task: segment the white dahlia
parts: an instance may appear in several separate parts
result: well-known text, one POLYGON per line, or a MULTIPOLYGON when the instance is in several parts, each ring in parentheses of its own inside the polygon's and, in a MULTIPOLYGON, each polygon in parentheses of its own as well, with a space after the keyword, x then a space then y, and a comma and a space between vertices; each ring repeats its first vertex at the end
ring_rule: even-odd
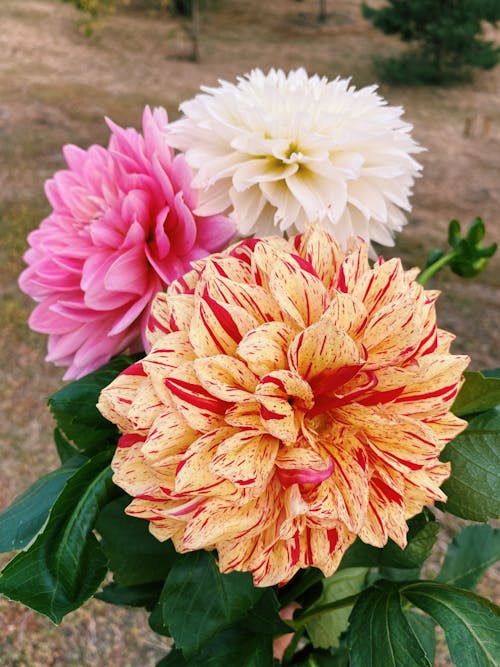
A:
POLYGON ((372 85, 356 91, 347 79, 328 80, 315 75, 310 78, 303 68, 287 73, 272 68, 267 75, 257 68, 234 84, 224 81, 216 88, 202 87, 203 92, 180 106, 185 117, 171 124, 167 141, 174 147, 186 152, 187 161, 196 173, 194 186, 201 189, 198 215, 208 215, 228 209, 241 234, 264 236, 276 233, 276 228, 291 234, 304 231, 306 222, 320 222, 344 246, 351 235, 393 246, 392 232, 400 230, 406 221, 402 209, 408 211, 411 189, 421 167, 411 155, 424 150, 410 137, 412 126, 401 119, 403 108, 389 106, 372 85))

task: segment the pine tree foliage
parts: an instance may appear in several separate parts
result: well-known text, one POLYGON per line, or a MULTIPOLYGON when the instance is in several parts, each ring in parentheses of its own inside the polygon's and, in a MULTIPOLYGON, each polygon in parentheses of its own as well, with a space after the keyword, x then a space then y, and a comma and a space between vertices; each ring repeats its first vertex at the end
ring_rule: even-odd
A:
POLYGON ((470 80, 472 68, 490 69, 496 66, 500 59, 500 48, 484 38, 484 24, 489 23, 495 25, 500 19, 500 0, 388 0, 386 5, 378 9, 364 3, 362 9, 364 17, 372 21, 375 26, 386 34, 399 34, 402 41, 412 44, 414 48, 398 58, 391 58, 377 61, 378 73, 390 83, 403 84, 444 84, 470 80))

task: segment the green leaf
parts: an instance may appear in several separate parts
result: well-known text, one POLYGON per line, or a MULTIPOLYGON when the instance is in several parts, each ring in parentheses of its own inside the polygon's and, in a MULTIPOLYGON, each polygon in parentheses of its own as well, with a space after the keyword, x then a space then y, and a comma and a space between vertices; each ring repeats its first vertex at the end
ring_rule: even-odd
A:
MULTIPOLYGON (((339 646, 340 635, 347 629, 349 616, 353 607, 351 606, 325 613, 320 616, 312 618, 306 625, 307 632, 315 648, 326 648, 339 646)), ((369 568, 348 568, 338 571, 333 576, 323 579, 323 593, 314 605, 310 606, 311 611, 320 606, 343 599, 359 592, 362 588, 369 568)))
POLYGON ((54 442, 56 446, 57 452, 61 462, 63 464, 74 456, 79 455, 78 449, 71 444, 65 437, 59 428, 55 428, 53 432, 54 442))
POLYGON ((448 444, 440 457, 442 461, 450 461, 452 466, 452 475, 441 487, 448 497, 447 503, 441 506, 446 511, 466 519, 484 522, 491 518, 500 517, 500 411, 495 409, 483 413, 471 419, 466 430, 448 444))
POLYGON ((458 220, 454 219, 449 223, 448 230, 448 242, 451 247, 455 249, 458 245, 461 239, 461 226, 458 220))
POLYGON ((119 606, 144 607, 149 610, 155 606, 160 596, 162 587, 158 582, 131 586, 126 586, 113 582, 103 588, 100 592, 96 593, 94 597, 108 603, 119 606))
POLYGON ((183 554, 182 558, 176 560, 167 578, 160 600, 163 624, 167 626, 178 647, 182 649, 185 656, 189 658, 196 654, 204 644, 220 631, 232 625, 244 617, 250 609, 254 607, 264 593, 264 589, 254 587, 251 574, 234 572, 229 574, 221 574, 218 568, 213 555, 204 551, 183 554))
POLYGON ((122 355, 111 360, 108 364, 79 380, 69 383, 49 398, 49 406, 58 425, 59 433, 59 451, 62 446, 61 437, 67 440, 67 446, 73 444, 80 450, 89 454, 94 454, 110 446, 115 446, 119 435, 116 426, 103 417, 97 409, 96 405, 102 389, 115 379, 118 374, 133 363, 137 357, 122 355))
POLYGON ((53 505, 66 483, 88 458, 78 455, 70 460, 60 468, 49 473, 40 478, 30 487, 13 501, 10 506, 0 513, 0 552, 22 549, 38 534, 45 524, 53 505))
POLYGON ((500 368, 496 368, 494 369, 487 369, 482 371, 482 374, 486 377, 500 378, 500 368))
POLYGON ((479 581, 486 569, 500 559, 500 531, 487 525, 473 525, 465 528, 457 534, 453 541, 449 546, 444 562, 436 580, 440 582, 454 585, 461 588, 473 589, 479 581))
POLYGON ((419 579, 420 573, 420 568, 401 568, 381 567, 378 571, 379 576, 371 570, 368 580, 372 579, 369 583, 373 583, 378 579, 386 579, 392 581, 407 581, 417 579, 419 579))
POLYGON ((497 406, 500 402, 500 377, 486 377, 483 373, 476 371, 464 372, 465 381, 452 407, 453 413, 460 417, 488 410, 497 406))
POLYGON ((478 216, 471 224, 467 233, 466 238, 469 244, 476 247, 485 236, 485 226, 483 220, 478 216))
POLYGON ((128 496, 123 496, 114 500, 103 508, 96 522, 96 530, 101 536, 101 547, 108 558, 109 568, 113 573, 115 581, 123 585, 130 586, 153 582, 164 581, 174 560, 179 556, 176 552, 170 540, 166 542, 160 542, 148 531, 148 521, 126 515, 124 510, 131 500, 128 496))
POLYGON ((408 542, 407 547, 403 550, 390 539, 384 548, 378 548, 365 544, 358 539, 346 552, 341 563, 341 567, 362 567, 366 566, 377 567, 405 568, 409 569, 420 568, 429 555, 436 540, 440 525, 435 521, 432 513, 427 510, 409 520, 408 542))
POLYGON ((350 658, 350 667, 430 667, 432 663, 423 643, 419 638, 402 609, 402 602, 397 583, 381 581, 361 594, 351 614, 347 642, 350 658))
POLYGON ((187 659, 179 650, 174 648, 165 658, 158 663, 157 667, 261 667, 269 667, 273 666, 272 640, 271 636, 261 636, 251 633, 240 627, 232 627, 218 634, 197 654, 187 659))
POLYGON ((280 606, 275 592, 272 588, 264 589, 264 593, 243 619, 241 620, 240 625, 246 629, 258 634, 270 635, 277 636, 282 634, 291 633, 291 628, 279 617, 280 606))
POLYGON ((498 637, 500 611, 498 607, 471 592, 430 581, 422 581, 404 585, 400 591, 409 601, 429 615, 443 627, 453 663, 458 667, 497 667, 500 663, 500 645, 498 637))
POLYGON ((316 650, 309 653, 303 658, 293 662, 293 667, 349 667, 349 659, 347 650, 345 648, 341 648, 333 653, 331 651, 323 650, 316 650))
POLYGON ((112 483, 112 472, 108 466, 109 454, 104 452, 82 465, 68 481, 50 511, 45 527, 28 549, 18 554, 5 568, 0 576, 0 592, 9 598, 20 602, 47 616, 58 624, 66 614, 82 605, 99 587, 107 571, 106 558, 93 532, 95 520, 101 507, 120 491, 112 483))
POLYGON ((427 656, 431 664, 434 664, 436 645, 436 639, 435 624, 431 619, 424 615, 415 611, 405 611, 405 616, 412 630, 417 637, 427 656))
POLYGON ((187 667, 188 663, 180 650, 174 647, 165 657, 156 664, 156 667, 187 667))

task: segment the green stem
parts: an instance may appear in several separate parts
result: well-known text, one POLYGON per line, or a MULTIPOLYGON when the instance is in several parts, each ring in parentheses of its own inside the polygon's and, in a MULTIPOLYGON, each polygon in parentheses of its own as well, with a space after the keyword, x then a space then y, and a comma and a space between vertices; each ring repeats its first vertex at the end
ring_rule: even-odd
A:
POLYGON ((300 640, 304 634, 304 630, 302 629, 295 633, 283 656, 282 660, 282 664, 286 665, 290 664, 295 654, 296 649, 300 640))
POLYGON ((335 610, 353 605, 357 600, 360 594, 358 593, 348 597, 307 610, 296 619, 284 621, 296 631, 301 629, 313 618, 335 610))
POLYGON ((445 255, 424 270, 417 279, 417 282, 424 286, 428 281, 432 277, 452 261, 457 257, 458 253, 454 251, 445 255))

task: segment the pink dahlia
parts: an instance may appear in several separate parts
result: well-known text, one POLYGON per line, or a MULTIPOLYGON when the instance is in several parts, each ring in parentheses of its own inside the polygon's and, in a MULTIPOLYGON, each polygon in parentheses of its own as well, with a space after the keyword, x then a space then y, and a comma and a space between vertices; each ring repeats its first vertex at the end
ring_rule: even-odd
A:
POLYGON ((64 147, 64 155, 69 168, 58 172, 46 183, 45 191, 54 210, 28 238, 30 247, 24 258, 29 267, 20 275, 19 285, 23 291, 39 302, 28 321, 32 329, 49 335, 47 360, 61 366, 69 366, 64 379, 76 379, 94 370, 125 349, 140 350, 146 345, 143 336, 150 305, 156 293, 190 269, 190 263, 226 246, 234 232, 233 223, 223 215, 198 216, 193 212, 197 205, 196 191, 191 187, 192 174, 182 154, 175 156, 165 141, 168 121, 165 109, 146 107, 143 114, 143 135, 131 128, 124 129, 107 120, 111 135, 108 149, 94 144, 87 151, 70 144, 64 147))

